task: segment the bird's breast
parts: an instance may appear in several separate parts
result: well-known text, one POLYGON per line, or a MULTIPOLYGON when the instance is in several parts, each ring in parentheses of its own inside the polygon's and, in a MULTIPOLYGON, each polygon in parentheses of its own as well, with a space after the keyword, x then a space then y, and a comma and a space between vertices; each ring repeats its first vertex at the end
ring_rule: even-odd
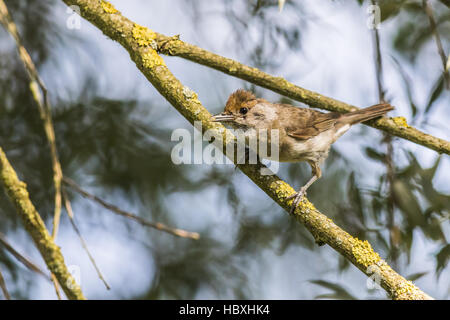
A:
POLYGON ((302 140, 287 136, 285 138, 281 145, 279 158, 281 162, 294 162, 311 160, 316 161, 323 161, 327 157, 331 144, 337 139, 335 130, 328 130, 306 140, 302 140))

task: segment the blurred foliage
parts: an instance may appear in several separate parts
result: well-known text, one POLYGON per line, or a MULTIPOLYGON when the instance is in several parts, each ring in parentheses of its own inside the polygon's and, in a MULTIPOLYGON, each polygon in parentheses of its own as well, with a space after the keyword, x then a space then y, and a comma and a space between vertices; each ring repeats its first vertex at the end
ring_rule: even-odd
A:
MULTIPOLYGON (((302 256, 305 249, 321 253, 310 234, 277 206, 232 167, 175 165, 169 160, 172 144, 168 143, 172 129, 167 123, 176 113, 149 113, 160 106, 156 102, 135 98, 116 99, 100 95, 99 82, 87 64, 78 66, 83 71, 82 90, 67 97, 49 88, 54 108, 53 115, 57 142, 64 173, 80 184, 95 189, 97 195, 133 206, 145 218, 184 228, 176 222, 182 200, 182 214, 194 218, 198 210, 209 210, 210 196, 198 207, 188 201, 212 189, 217 195, 217 203, 210 215, 228 211, 231 222, 228 227, 208 221, 201 229, 201 239, 197 241, 175 238, 155 231, 147 232, 145 241, 149 246, 157 273, 147 291, 133 298, 195 298, 205 291, 218 298, 257 298, 262 296, 261 286, 254 283, 258 273, 271 268, 271 262, 264 258, 263 252, 272 252, 281 257, 294 250, 300 268, 304 268, 302 256)), ((309 191, 308 197, 335 222, 356 237, 368 240, 389 262, 395 246, 406 260, 398 265, 400 274, 410 263, 412 243, 419 234, 434 245, 435 270, 417 270, 407 278, 415 281, 431 273, 439 277, 448 267, 450 248, 447 238, 450 202, 450 196, 436 189, 434 184, 441 160, 438 156, 432 166, 424 168, 415 155, 394 139, 395 153, 407 160, 395 162, 394 199, 396 223, 391 235, 387 229, 387 176, 382 173, 372 179, 375 183, 368 183, 353 160, 333 149, 324 165, 326 174, 309 191)), ((26 74, 14 50, 11 37, 0 29, 0 144, 22 179, 27 183, 32 200, 47 223, 51 221, 53 191, 50 155, 39 116, 29 92, 26 74)), ((321 23, 311 18, 304 1, 285 1, 282 19, 278 12, 278 0, 214 1, 221 9, 211 14, 203 2, 185 0, 180 2, 191 13, 193 24, 201 29, 200 21, 224 16, 232 31, 226 42, 238 51, 239 60, 269 71, 283 65, 287 52, 301 53, 303 36, 309 23, 321 23)), ((430 86, 426 103, 419 103, 414 93, 415 81, 410 67, 419 64, 425 45, 434 41, 420 1, 380 1, 383 23, 395 22, 397 32, 392 37, 392 48, 381 48, 393 57, 391 67, 399 73, 411 108, 412 122, 436 111, 437 102, 448 97, 438 70, 432 74, 436 82, 430 86)), ((53 49, 68 39, 94 53, 93 44, 77 38, 64 36, 65 29, 55 23, 53 8, 62 8, 60 1, 11 1, 6 1, 27 48, 40 71, 51 66, 53 73, 64 73, 53 60, 61 59, 53 49)), ((0 265, 12 281, 19 283, 12 293, 15 297, 28 297, 34 275, 20 267, 9 254, 0 248, 0 265)), ((363 298, 341 284, 327 280, 319 273, 309 282, 326 290, 323 294, 302 293, 309 298, 346 299, 363 298)), ((0 231, 12 236, 22 228, 5 194, 0 192, 0 231)), ((368 163, 372 168, 384 168, 386 156, 384 147, 371 143, 377 133, 371 130, 362 146, 368 163)), ((278 174, 296 187, 300 186, 311 173, 307 164, 282 164, 278 174)), ((433 2, 442 39, 448 49, 450 31, 448 1, 433 2)), ((350 264, 337 254, 327 260, 334 261, 330 273, 344 274, 350 264)), ((242 86, 263 97, 267 92, 242 81, 242 86)), ((90 212, 77 212, 77 219, 92 221, 96 219, 90 212)), ((21 239, 16 242, 21 246, 33 246, 28 239, 21 239)), ((73 203, 84 203, 84 199, 70 193, 73 203)), ((130 225, 130 234, 142 226, 130 225)), ((289 99, 279 98, 283 103, 293 103, 289 99)), ((206 42, 211 35, 202 35, 206 42)), ((366 6, 369 1, 357 1, 366 6)))
MULTIPOLYGON (((279 5, 277 1, 269 0, 259 0, 249 1, 232 0, 228 1, 223 1, 224 9, 214 14, 226 18, 233 32, 226 41, 229 45, 238 49, 240 54, 249 58, 253 66, 266 69, 270 68, 275 69, 283 62, 283 57, 282 52, 285 52, 286 46, 290 50, 299 50, 301 46, 301 32, 306 31, 307 26, 306 21, 302 16, 302 5, 300 1, 287 1, 284 6, 283 12, 289 16, 289 18, 280 19, 278 12, 279 5)), ((198 1, 192 0, 186 0, 186 2, 191 8, 193 19, 197 25, 203 20, 211 19, 211 16, 207 14, 204 15, 198 12, 203 7, 198 5, 198 1)))
POLYGON ((313 298, 317 299, 330 299, 351 300, 356 300, 356 298, 340 285, 328 281, 320 280, 311 280, 310 282, 323 287, 331 290, 333 292, 331 293, 318 295, 313 298))
MULTIPOLYGON (((396 32, 392 35, 394 53, 390 56, 394 60, 394 64, 403 79, 410 105, 413 121, 419 116, 428 114, 431 110, 433 105, 439 98, 446 99, 450 99, 450 94, 449 90, 444 90, 444 80, 442 71, 436 76, 428 95, 429 97, 425 107, 418 110, 417 104, 414 100, 412 92, 413 88, 411 79, 398 59, 405 58, 412 64, 423 64, 425 61, 416 61, 423 53, 427 44, 431 44, 435 52, 434 60, 439 61, 438 52, 436 48, 435 39, 426 13, 423 7, 422 0, 398 0, 392 1, 386 0, 376 1, 380 8, 382 23, 393 20, 396 22, 396 32)), ((436 21, 437 31, 448 55, 450 44, 450 9, 448 11, 449 1, 431 1, 434 17, 436 21)), ((373 3, 370 1, 366 1, 358 0, 359 4, 373 3)))

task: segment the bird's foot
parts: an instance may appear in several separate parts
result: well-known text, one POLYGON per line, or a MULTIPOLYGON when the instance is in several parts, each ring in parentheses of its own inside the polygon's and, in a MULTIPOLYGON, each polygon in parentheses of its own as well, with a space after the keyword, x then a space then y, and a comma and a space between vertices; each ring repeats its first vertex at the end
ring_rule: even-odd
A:
POLYGON ((293 199, 294 198, 290 212, 290 214, 292 214, 294 213, 296 208, 300 202, 305 196, 306 198, 306 188, 302 187, 298 192, 288 197, 287 200, 293 199))

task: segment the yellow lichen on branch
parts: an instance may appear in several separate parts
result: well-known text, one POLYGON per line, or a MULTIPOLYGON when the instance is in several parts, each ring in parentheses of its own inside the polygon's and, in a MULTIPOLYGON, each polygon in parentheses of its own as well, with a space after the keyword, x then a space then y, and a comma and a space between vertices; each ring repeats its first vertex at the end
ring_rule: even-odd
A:
POLYGON ((156 49, 157 45, 155 41, 156 35, 153 31, 145 27, 141 26, 135 23, 132 31, 132 35, 135 40, 139 46, 144 47, 148 47, 145 52, 142 56, 142 63, 145 68, 153 68, 161 65, 165 66, 165 63, 162 57, 157 53, 155 49, 156 49))
POLYGON ((106 1, 102 0, 101 3, 101 5, 103 9, 106 13, 112 14, 119 13, 119 11, 110 3, 106 1))
POLYGON ((406 281, 406 282, 399 284, 398 289, 393 292, 392 296, 397 300, 407 300, 412 298, 415 299, 420 299, 420 295, 417 294, 417 288, 412 281, 406 281))
POLYGON ((405 117, 400 116, 398 117, 394 117, 390 119, 398 126, 402 128, 410 128, 410 127, 407 122, 405 117))
POLYGON ((152 44, 156 38, 156 34, 151 30, 148 28, 141 26, 137 24, 134 24, 134 27, 132 31, 133 38, 136 40, 140 47, 141 46, 148 46, 152 44))
POLYGON ((157 66, 165 66, 165 63, 161 56, 158 55, 155 50, 151 49, 149 51, 142 56, 143 66, 146 68, 153 68, 157 66))
POLYGON ((26 229, 31 236, 41 254, 49 269, 56 277, 66 295, 70 299, 85 299, 79 287, 65 265, 63 256, 60 251, 60 249, 54 242, 39 214, 30 200, 28 192, 26 188, 26 184, 18 179, 16 172, 14 171, 1 147, 0 148, 0 183, 4 187, 9 198, 13 204, 26 229))
POLYGON ((363 266, 367 267, 380 261, 380 257, 372 248, 370 244, 367 240, 363 241, 352 237, 350 241, 352 245, 352 252, 357 262, 363 266))

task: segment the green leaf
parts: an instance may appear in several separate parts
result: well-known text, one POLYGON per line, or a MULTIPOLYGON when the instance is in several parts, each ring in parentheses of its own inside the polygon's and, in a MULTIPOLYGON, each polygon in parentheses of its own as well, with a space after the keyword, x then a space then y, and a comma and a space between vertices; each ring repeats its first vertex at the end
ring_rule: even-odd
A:
POLYGON ((370 158, 380 162, 385 162, 386 156, 384 153, 379 152, 373 148, 369 147, 366 147, 365 150, 366 155, 370 158))
POLYGON ((417 112, 417 107, 413 99, 411 85, 411 79, 398 61, 395 57, 391 56, 403 80, 404 85, 407 95, 411 109, 413 119, 416 116, 417 112))
POLYGON ((439 97, 442 94, 444 86, 444 76, 442 75, 440 75, 433 87, 432 92, 429 99, 425 109, 425 113, 428 113, 431 109, 433 105, 433 104, 439 97))
POLYGON ((397 179, 394 181, 393 188, 394 200, 396 205, 401 211, 405 213, 409 224, 414 227, 415 226, 421 226, 425 225, 426 221, 418 201, 416 197, 412 191, 413 187, 407 182, 397 179))
POLYGON ((405 0, 398 0, 394 1, 379 1, 378 3, 380 7, 381 13, 381 21, 384 21, 389 18, 392 17, 396 16, 400 11, 401 7, 405 1, 405 0))
POLYGON ((430 272, 417 272, 419 273, 414 273, 406 277, 407 280, 414 281, 418 280, 420 278, 429 273, 430 272))
POLYGON ((325 298, 332 298, 344 300, 357 300, 356 298, 340 285, 328 281, 322 280, 310 280, 309 282, 313 283, 320 286, 327 288, 333 291, 333 293, 319 295, 315 297, 316 299, 325 298))
POLYGON ((438 0, 445 5, 450 8, 450 0, 438 0))
POLYGON ((360 190, 358 188, 356 183, 354 171, 350 175, 348 182, 347 192, 348 198, 350 202, 351 207, 355 210, 361 223, 364 224, 364 208, 363 201, 360 190))
POLYGON ((447 265, 447 264, 450 259, 450 244, 447 244, 442 248, 436 256, 437 263, 436 268, 437 277, 439 277, 440 274, 444 269, 447 265))

